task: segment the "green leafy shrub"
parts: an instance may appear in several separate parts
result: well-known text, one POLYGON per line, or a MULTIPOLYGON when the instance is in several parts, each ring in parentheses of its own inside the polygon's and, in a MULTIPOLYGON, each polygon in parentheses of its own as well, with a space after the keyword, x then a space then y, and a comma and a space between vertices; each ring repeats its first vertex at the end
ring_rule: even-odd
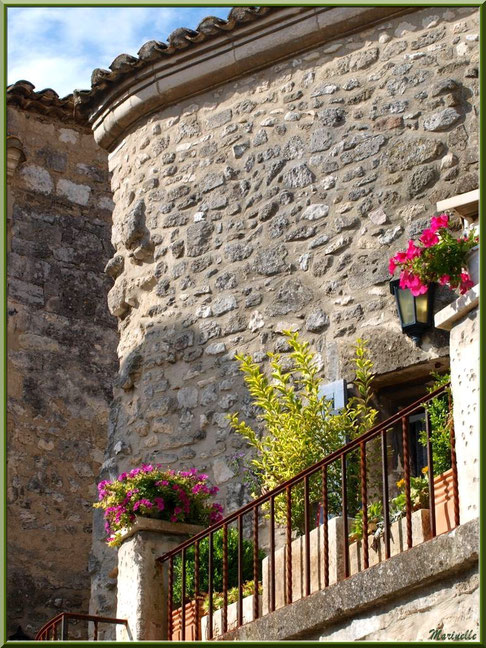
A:
MULTIPOLYGON (((230 526, 227 537, 228 573, 228 589, 238 586, 238 530, 230 526)), ((220 529, 213 533, 213 592, 220 592, 223 588, 223 530, 220 529)), ((209 539, 206 537, 199 542, 199 593, 207 593, 209 588, 208 570, 209 560, 209 539)), ((186 600, 191 600, 195 594, 195 553, 194 544, 186 550, 186 600)), ((243 582, 253 579, 253 565, 254 543, 244 538, 242 543, 243 565, 243 582)), ((180 606, 182 599, 182 560, 179 554, 174 560, 174 580, 173 599, 174 607, 180 606)), ((259 555, 259 578, 261 578, 261 562, 266 555, 261 549, 259 555)))
MULTIPOLYGON (((383 515, 383 507, 382 502, 379 500, 369 504, 367 507, 368 520, 367 527, 367 535, 374 533, 378 530, 380 530, 384 520, 383 515)), ((349 535, 350 541, 362 540, 363 536, 363 510, 361 509, 355 517, 351 526, 351 531, 349 535)))
MULTIPOLYGON (((243 582, 242 589, 242 597, 245 598, 254 594, 254 580, 243 582)), ((222 608, 224 604, 223 592, 217 592, 213 594, 213 611, 215 611, 222 608)), ((236 586, 228 590, 227 595, 227 601, 229 605, 238 601, 238 587, 236 586)), ((203 610, 207 615, 209 612, 209 595, 206 596, 203 602, 203 610)), ((258 592, 260 596, 263 592, 263 588, 260 582, 258 584, 258 592)))
MULTIPOLYGON (((292 366, 285 370, 279 354, 269 353, 271 372, 270 379, 250 355, 236 355, 248 389, 259 412, 258 417, 263 424, 263 435, 254 430, 235 413, 229 416, 231 427, 245 438, 255 451, 251 464, 258 486, 253 493, 253 497, 268 492, 372 427, 378 413, 371 405, 372 362, 369 358, 365 340, 357 340, 354 359, 356 396, 351 397, 338 414, 332 414, 333 404, 318 394, 324 380, 319 376, 314 353, 309 350, 309 343, 300 340, 297 332, 284 331, 283 334, 292 351, 287 356, 292 366)), ((338 460, 328 467, 329 513, 335 515, 341 514, 341 468, 338 460)), ((348 459, 347 468, 349 513, 357 511, 359 489, 357 485, 358 468, 357 454, 353 453, 348 459)), ((304 508, 303 487, 297 486, 292 489, 292 527, 301 530, 304 526, 304 508)), ((282 525, 286 522, 286 502, 283 494, 275 499, 275 520, 282 525)), ((320 479, 310 479, 310 498, 313 503, 320 500, 320 479)))
MULTIPOLYGON (((446 392, 432 399, 426 406, 430 419, 431 440, 433 461, 433 466, 434 476, 440 475, 451 467, 451 449, 450 434, 453 423, 453 418, 452 407, 449 411, 449 397, 452 401, 450 386, 446 392)), ((450 373, 442 375, 435 373, 431 373, 435 380, 432 386, 428 389, 429 393, 450 382, 450 373)), ((419 437, 419 441, 425 448, 427 445, 427 435, 425 430, 421 430, 419 437)))

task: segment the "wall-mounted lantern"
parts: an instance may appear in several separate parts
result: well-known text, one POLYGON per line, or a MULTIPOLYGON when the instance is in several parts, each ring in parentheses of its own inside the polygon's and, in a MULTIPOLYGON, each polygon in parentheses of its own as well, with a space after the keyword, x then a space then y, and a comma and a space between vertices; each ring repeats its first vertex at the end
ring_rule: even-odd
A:
POLYGON ((433 326, 433 300, 435 284, 430 284, 426 293, 418 296, 414 297, 409 289, 401 289, 399 286, 399 279, 390 281, 390 291, 395 297, 402 331, 410 337, 418 345, 423 332, 433 326))

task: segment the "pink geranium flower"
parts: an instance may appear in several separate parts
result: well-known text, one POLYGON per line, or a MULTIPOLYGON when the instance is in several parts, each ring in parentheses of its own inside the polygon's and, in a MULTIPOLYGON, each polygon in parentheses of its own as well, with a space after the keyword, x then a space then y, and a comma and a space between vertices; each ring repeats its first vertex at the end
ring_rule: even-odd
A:
POLYGON ((460 294, 464 294, 465 293, 472 288, 474 284, 473 283, 469 274, 467 273, 461 273, 460 278, 460 294))
POLYGON ((442 285, 447 285, 450 281, 450 276, 446 274, 443 274, 439 279, 439 284, 442 285))
POLYGON ((423 231, 421 237, 420 235, 420 240, 426 248, 430 247, 434 245, 439 242, 439 238, 432 229, 427 229, 423 231))
POLYGON ((420 256, 421 254, 421 250, 420 248, 416 246, 415 242, 413 240, 409 240, 409 242, 407 250, 405 254, 406 254, 406 259, 411 260, 420 256))
POLYGON ((408 288, 409 288, 413 296, 418 296, 427 292, 428 286, 422 283, 419 277, 414 274, 409 280, 408 284, 408 288))
POLYGON ((439 229, 448 227, 449 217, 447 214, 441 214, 440 216, 436 216, 431 219, 431 224, 430 229, 434 234, 439 229))

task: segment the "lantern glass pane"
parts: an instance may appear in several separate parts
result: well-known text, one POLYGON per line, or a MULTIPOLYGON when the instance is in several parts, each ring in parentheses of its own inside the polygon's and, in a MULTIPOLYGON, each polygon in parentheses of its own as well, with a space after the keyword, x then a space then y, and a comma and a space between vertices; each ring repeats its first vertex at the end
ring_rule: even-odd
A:
POLYGON ((417 321, 423 323, 427 324, 428 320, 428 293, 426 293, 417 297, 416 298, 416 303, 417 321))
POLYGON ((400 311, 402 322, 402 326, 407 326, 415 323, 414 298, 410 290, 406 289, 398 289, 398 299, 400 311))

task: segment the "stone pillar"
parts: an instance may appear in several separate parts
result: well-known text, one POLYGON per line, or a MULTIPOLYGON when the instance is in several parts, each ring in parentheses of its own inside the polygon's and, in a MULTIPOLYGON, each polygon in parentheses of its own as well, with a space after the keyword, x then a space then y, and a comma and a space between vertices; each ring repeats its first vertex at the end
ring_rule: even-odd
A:
POLYGON ((480 446, 479 437, 480 431, 479 422, 479 332, 479 283, 467 293, 435 315, 435 327, 450 331, 450 347, 451 383, 454 402, 454 415, 460 511, 460 520, 461 524, 479 516, 479 456, 480 446))
POLYGON ((135 524, 126 534, 118 553, 117 611, 115 617, 128 620, 128 626, 117 625, 116 641, 167 640, 167 566, 163 566, 156 562, 156 559, 203 529, 199 526, 180 523, 175 524, 164 521, 145 518, 138 518, 135 524))

